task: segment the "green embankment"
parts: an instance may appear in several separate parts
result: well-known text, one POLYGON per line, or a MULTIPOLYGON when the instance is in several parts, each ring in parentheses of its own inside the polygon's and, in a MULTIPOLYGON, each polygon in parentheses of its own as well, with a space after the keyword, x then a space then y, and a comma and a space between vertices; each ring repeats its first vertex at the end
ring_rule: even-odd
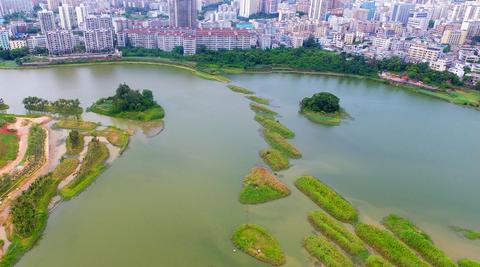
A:
POLYGON ((293 138, 295 135, 295 133, 283 125, 279 122, 267 116, 257 115, 256 114, 255 119, 255 120, 262 125, 266 129, 279 134, 283 137, 286 138, 293 138))
POLYGON ((381 229, 374 226, 362 223, 358 223, 355 227, 356 234, 366 243, 376 251, 387 259, 392 263, 399 266, 410 267, 420 267, 422 266, 426 267, 431 266, 419 258, 416 254, 400 241, 387 231, 381 229))
POLYGON ((387 261, 382 257, 377 255, 370 255, 367 259, 365 263, 365 266, 368 267, 394 267, 394 265, 393 265, 387 261))
POLYGON ((480 232, 470 229, 455 226, 451 226, 452 229, 457 232, 461 234, 466 238, 472 240, 480 239, 480 232))
POLYGON ((4 167, 8 162, 16 159, 19 143, 18 137, 16 135, 12 134, 0 134, 0 168, 4 167))
POLYGON ((296 180, 295 184, 297 188, 301 191, 320 207, 323 209, 335 218, 343 222, 347 222, 352 223, 357 221, 357 212, 350 202, 349 202, 331 188, 316 178, 312 176, 302 176, 296 180))
POLYGON ((75 130, 86 131, 90 131, 96 129, 97 125, 96 123, 92 122, 74 119, 61 119, 56 124, 55 122, 54 127, 58 128, 75 130))
POLYGON ((149 121, 163 119, 165 114, 164 110, 161 106, 157 105, 153 107, 147 109, 143 111, 125 111, 116 113, 112 111, 113 107, 111 101, 106 100, 100 104, 95 103, 87 110, 95 113, 103 115, 117 118, 133 120, 142 121, 149 121))
POLYGON ((267 99, 252 95, 253 96, 245 96, 252 101, 253 101, 259 104, 268 105, 270 104, 270 101, 267 99))
POLYGON ((266 141, 271 147, 281 152, 287 156, 291 158, 300 158, 302 155, 300 151, 283 137, 280 134, 264 129, 263 134, 266 141))
POLYGON ((361 240, 354 234, 343 225, 331 217, 323 211, 314 211, 309 214, 309 220, 313 226, 325 236, 334 242, 346 252, 351 255, 357 257, 361 259, 365 259, 368 255, 368 251, 361 240))
POLYGON ((408 220, 393 214, 391 214, 383 219, 383 225, 408 246, 420 254, 423 258, 434 266, 445 267, 452 267, 456 264, 440 250, 434 246, 433 242, 428 235, 416 227, 413 223, 408 220))
POLYGON ((304 243, 305 248, 310 254, 321 262, 328 267, 353 267, 353 263, 349 258, 333 245, 329 241, 323 237, 319 236, 312 236, 305 238, 304 243))
POLYGON ((289 162, 288 158, 279 151, 275 149, 271 148, 267 148, 260 151, 260 156, 263 160, 272 170, 277 171, 283 170, 289 168, 289 162))
POLYGON ((68 199, 72 198, 78 194, 90 184, 94 181, 94 180, 105 168, 104 162, 108 159, 109 155, 108 149, 106 145, 94 138, 89 144, 87 152, 83 160, 82 164, 78 173, 74 180, 70 183, 60 190, 60 194, 63 198, 68 199))
POLYGON ((419 88, 410 88, 415 92, 433 97, 444 100, 448 102, 453 103, 459 105, 474 107, 480 107, 480 92, 472 90, 467 91, 463 90, 457 90, 437 91, 433 91, 425 89, 419 88))
POLYGON ((344 116, 342 112, 327 113, 321 112, 303 111, 299 112, 306 117, 306 118, 315 123, 321 124, 329 126, 335 126, 340 124, 342 119, 344 116))
POLYGON ((227 87, 232 91, 234 92, 250 95, 254 93, 250 90, 246 88, 240 86, 234 85, 227 85, 227 87))
POLYGON ((101 136, 106 138, 111 144, 120 148, 123 150, 127 147, 129 140, 129 135, 125 130, 118 128, 114 126, 108 126, 108 127, 102 130, 98 130, 91 133, 95 136, 101 136))
POLYGON ((250 104, 250 109, 256 113, 257 115, 273 117, 277 115, 278 115, 278 113, 274 111, 263 105, 252 102, 250 104))
POLYGON ((76 169, 80 163, 79 159, 75 158, 65 158, 57 165, 55 169, 52 173, 54 179, 58 180, 62 180, 71 175, 76 169))
POLYGON ((471 260, 469 259, 462 259, 458 261, 458 266, 461 267, 480 267, 480 262, 471 260))
POLYGON ((251 256, 261 261, 275 266, 279 266, 285 264, 285 255, 278 242, 274 237, 263 228, 257 225, 251 224, 245 224, 236 229, 232 237, 232 241, 236 247, 251 256))
POLYGON ((240 194, 240 202, 243 204, 257 204, 266 202, 274 200, 288 196, 291 193, 287 186, 283 183, 267 169, 262 167, 253 167, 249 175, 245 176, 243 183, 243 188, 240 194))

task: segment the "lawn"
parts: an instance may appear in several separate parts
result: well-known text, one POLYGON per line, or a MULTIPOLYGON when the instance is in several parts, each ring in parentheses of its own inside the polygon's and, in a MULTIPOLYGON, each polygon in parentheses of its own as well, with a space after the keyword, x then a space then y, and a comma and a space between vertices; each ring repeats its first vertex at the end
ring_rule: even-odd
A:
POLYGON ((299 112, 306 117, 306 118, 315 123, 321 124, 329 126, 335 126, 340 124, 342 119, 344 116, 341 112, 329 113, 322 112, 302 111, 303 112, 299 112))
POLYGON ((74 129, 84 131, 90 131, 96 129, 97 125, 96 123, 92 122, 74 119, 60 119, 55 125, 55 127, 66 129, 74 129))
POLYGON ((240 194, 240 202, 244 204, 257 204, 266 202, 285 197, 289 195, 290 191, 286 185, 284 184, 274 175, 267 169, 263 167, 255 167, 251 170, 250 174, 244 177, 243 188, 240 194))
POLYGON ((279 266, 284 264, 286 260, 284 253, 276 239, 263 228, 257 225, 251 224, 245 224, 236 229, 232 237, 232 241, 236 247, 253 257, 261 261, 274 266, 279 266))
POLYGON ((13 134, 5 134, 1 133, 0 136, 0 168, 4 167, 8 162, 16 159, 19 143, 19 141, 17 136, 13 134))
POLYGON ((108 127, 102 130, 95 131, 92 135, 98 136, 102 136, 106 138, 112 145, 119 147, 123 150, 127 147, 129 140, 129 135, 125 130, 112 126, 108 126, 108 127))
POLYGON ((113 108, 111 100, 106 99, 102 102, 93 104, 88 110, 89 111, 103 115, 113 117, 132 120, 143 121, 149 121, 156 120, 164 118, 165 112, 163 108, 159 105, 156 105, 150 108, 143 111, 133 111, 113 112, 112 110, 113 108))

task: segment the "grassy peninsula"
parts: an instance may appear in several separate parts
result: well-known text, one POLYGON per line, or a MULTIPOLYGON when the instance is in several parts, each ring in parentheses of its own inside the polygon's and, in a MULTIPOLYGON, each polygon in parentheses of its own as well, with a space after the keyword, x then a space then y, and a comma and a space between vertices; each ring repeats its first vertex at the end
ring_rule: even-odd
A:
POLYGON ((95 178, 104 170, 105 166, 105 162, 109 156, 109 151, 105 144, 104 144, 94 137, 89 144, 87 152, 83 160, 82 164, 78 173, 73 181, 63 188, 60 191, 61 196, 66 199, 70 199, 79 193, 95 180, 95 178))
POLYGON ((97 136, 101 136, 106 138, 108 142, 112 143, 111 144, 120 148, 123 150, 127 147, 129 140, 129 133, 124 130, 114 126, 109 126, 105 128, 106 129, 95 131, 91 135, 97 136))
POLYGON ((257 225, 251 224, 245 224, 236 229, 232 237, 232 241, 236 247, 253 257, 261 261, 274 266, 279 266, 284 264, 286 262, 284 253, 276 239, 263 228, 257 225))
POLYGON ((429 236, 421 230, 419 229, 410 221, 397 215, 391 214, 383 219, 383 225, 408 246, 420 254, 423 258, 434 266, 445 267, 454 267, 455 263, 440 250, 434 246, 433 242, 429 236))
POLYGON ((334 126, 340 124, 342 119, 347 115, 341 108, 339 104, 339 98, 331 93, 325 92, 315 93, 312 97, 307 97, 302 100, 300 104, 300 113, 313 122, 325 125, 334 126))
POLYGON ((323 209, 339 221, 351 223, 356 222, 358 217, 357 212, 350 202, 346 200, 334 190, 316 178, 312 176, 302 176, 296 180, 295 184, 297 188, 301 191, 320 207, 323 209))
POLYGON ((274 175, 267 169, 263 167, 253 167, 249 175, 245 176, 243 183, 243 188, 240 194, 240 202, 243 204, 257 204, 266 202, 274 200, 288 196, 290 193, 290 191, 286 185, 284 184, 274 175))
POLYGON ((326 266, 333 267, 352 267, 354 266, 352 261, 336 247, 329 242, 328 240, 321 236, 311 236, 304 239, 304 247, 310 254, 321 262, 326 266))
POLYGON ((451 226, 452 229, 457 232, 461 234, 466 238, 472 240, 480 239, 480 231, 476 231, 471 229, 469 229, 455 226, 451 226))
POLYGON ((249 95, 253 94, 254 93, 250 90, 246 88, 240 86, 234 85, 227 85, 227 89, 228 87, 231 91, 244 94, 249 95))
POLYGON ((368 251, 361 240, 354 234, 343 225, 331 217, 323 211, 314 211, 309 214, 309 220, 316 230, 320 232, 325 236, 334 242, 345 251, 352 256, 364 259, 368 256, 368 251))
POLYGON ((412 251, 405 245, 388 232, 374 226, 362 223, 360 223, 355 226, 355 233, 366 243, 380 254, 382 255, 392 263, 399 266, 412 267, 426 267, 431 266, 422 260, 412 251))
POLYGON ((263 134, 266 141, 271 147, 281 152, 285 155, 291 158, 299 158, 302 156, 301 152, 297 148, 287 141, 284 137, 277 133, 264 129, 263 134))
POLYGON ((285 138, 293 138, 295 135, 295 133, 280 123, 280 122, 269 116, 260 115, 256 115, 254 119, 266 129, 279 134, 280 135, 285 138))
POLYGON ((88 111, 112 117, 141 121, 150 121, 164 118, 164 110, 154 99, 152 91, 148 90, 144 90, 141 92, 137 90, 132 90, 127 84, 120 84, 116 91, 116 95, 106 98, 101 98, 88 109, 88 111))
POLYGON ((289 168, 289 161, 287 157, 281 152, 275 149, 271 148, 267 148, 260 151, 260 156, 263 160, 272 170, 277 171, 283 170, 289 168))
POLYGON ((250 109, 256 113, 258 115, 268 116, 273 117, 277 115, 278 115, 278 113, 274 111, 263 105, 252 102, 250 104, 250 109))
POLYGON ((84 131, 90 131, 95 129, 98 125, 94 122, 84 121, 80 119, 64 118, 55 123, 54 127, 58 128, 75 130, 84 131))
POLYGON ((256 103, 265 105, 269 105, 270 103, 271 102, 267 99, 252 95, 253 96, 247 96, 247 98, 256 103))

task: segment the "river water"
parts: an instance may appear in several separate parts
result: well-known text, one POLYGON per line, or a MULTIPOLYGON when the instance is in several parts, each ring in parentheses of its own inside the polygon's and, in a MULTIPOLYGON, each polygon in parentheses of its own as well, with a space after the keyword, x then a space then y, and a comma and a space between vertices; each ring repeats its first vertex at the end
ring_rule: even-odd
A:
MULTIPOLYGON (((292 196, 257 206, 243 206, 237 201, 243 178, 253 165, 262 164, 257 152, 266 146, 245 98, 228 90, 223 83, 204 80, 184 71, 166 67, 137 65, 118 65, 114 66, 90 66, 27 70, 0 70, 0 94, 11 107, 10 112, 23 113, 22 98, 33 95, 53 100, 59 98, 79 98, 84 108, 100 97, 111 96, 119 83, 125 82, 134 88, 152 90, 157 100, 166 110, 165 129, 159 135, 147 137, 139 131, 132 139, 128 150, 84 192, 72 200, 61 204, 51 215, 42 240, 20 260, 18 266, 261 266, 262 264, 234 249, 229 239, 232 232, 239 224, 250 222, 264 226, 278 238, 287 255, 287 266, 306 266, 314 264, 301 246, 302 239, 313 231, 305 216, 317 207, 294 188, 293 181, 301 174, 315 175, 333 187, 357 207, 364 222, 376 223, 391 212, 406 216, 431 235, 435 243, 455 259, 469 257, 480 260, 480 240, 470 241, 451 231, 449 225, 455 225, 480 230, 480 171, 479 112, 403 91, 384 84, 346 78, 285 74, 248 74, 231 76, 232 82, 252 89, 259 96, 269 98, 283 123, 297 133, 292 141, 303 153, 303 158, 292 161, 293 167, 280 173, 281 178, 292 190, 292 196), (341 98, 341 104, 352 117, 337 128, 313 124, 298 114, 298 101, 319 91, 330 91, 341 98)), ((83 118, 105 123, 124 124, 108 118, 88 113, 83 118)))

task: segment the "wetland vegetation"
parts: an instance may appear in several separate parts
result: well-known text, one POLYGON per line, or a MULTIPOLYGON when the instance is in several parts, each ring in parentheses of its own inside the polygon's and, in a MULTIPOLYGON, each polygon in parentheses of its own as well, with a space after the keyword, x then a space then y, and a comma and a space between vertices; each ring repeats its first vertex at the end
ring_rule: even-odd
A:
POLYGON ((290 193, 290 191, 286 185, 281 182, 278 178, 267 169, 263 167, 255 167, 251 170, 250 174, 244 177, 243 186, 240 195, 240 202, 243 204, 257 204, 266 202, 274 200, 288 196, 290 193))

